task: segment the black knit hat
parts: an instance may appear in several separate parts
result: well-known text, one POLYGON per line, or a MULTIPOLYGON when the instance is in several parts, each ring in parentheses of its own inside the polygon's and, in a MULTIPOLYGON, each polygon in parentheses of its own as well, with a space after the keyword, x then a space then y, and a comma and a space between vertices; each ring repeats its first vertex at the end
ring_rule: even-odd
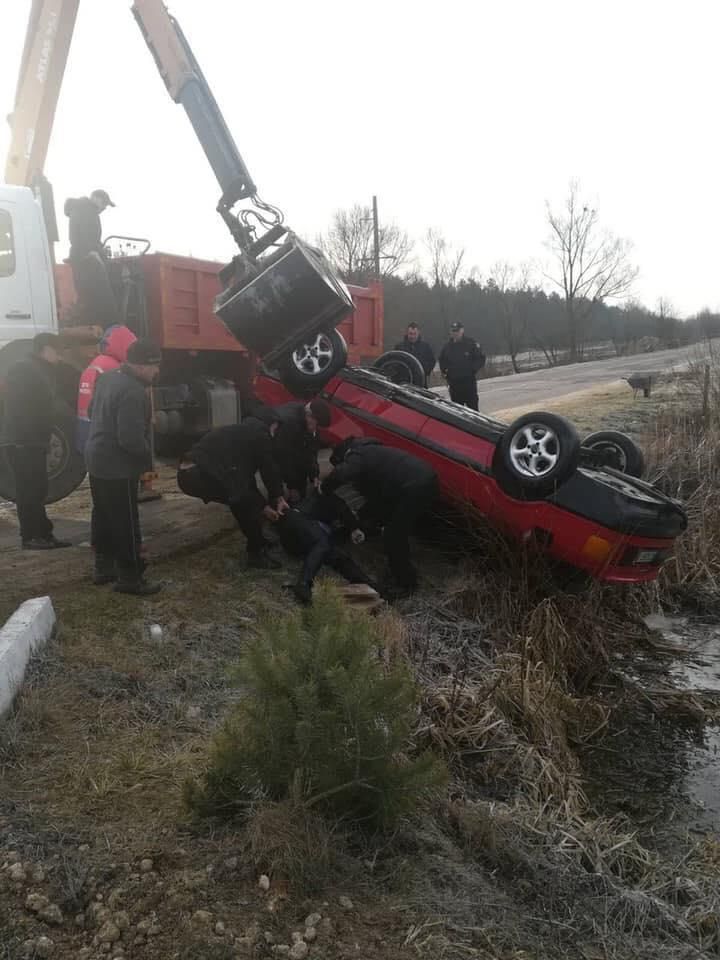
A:
POLYGON ((261 406, 252 412, 251 416, 269 427, 273 424, 279 422, 279 418, 275 408, 267 406, 261 406))
POLYGON ((127 362, 132 365, 156 365, 161 363, 161 352, 159 347, 152 341, 148 339, 139 339, 130 345, 127 352, 127 362))

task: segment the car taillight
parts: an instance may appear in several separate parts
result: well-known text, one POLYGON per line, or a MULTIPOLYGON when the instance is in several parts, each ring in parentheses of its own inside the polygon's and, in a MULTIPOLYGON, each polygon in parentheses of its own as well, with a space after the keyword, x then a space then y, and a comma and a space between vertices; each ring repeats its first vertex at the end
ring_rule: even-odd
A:
POLYGON ((624 553, 620 565, 629 566, 647 565, 658 566, 664 562, 670 556, 672 552, 670 548, 661 548, 629 547, 624 553))

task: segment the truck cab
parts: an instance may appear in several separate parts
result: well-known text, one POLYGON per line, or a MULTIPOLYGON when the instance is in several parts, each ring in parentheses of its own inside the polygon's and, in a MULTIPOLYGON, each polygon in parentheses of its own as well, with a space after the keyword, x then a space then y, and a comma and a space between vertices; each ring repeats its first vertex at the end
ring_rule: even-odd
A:
MULTIPOLYGON (((41 206, 30 188, 0 185, 0 375, 6 364, 2 362, 6 347, 19 341, 26 344, 39 332, 57 332, 57 320, 52 261, 41 206)), ((15 346, 12 351, 15 356, 20 347, 15 346)))

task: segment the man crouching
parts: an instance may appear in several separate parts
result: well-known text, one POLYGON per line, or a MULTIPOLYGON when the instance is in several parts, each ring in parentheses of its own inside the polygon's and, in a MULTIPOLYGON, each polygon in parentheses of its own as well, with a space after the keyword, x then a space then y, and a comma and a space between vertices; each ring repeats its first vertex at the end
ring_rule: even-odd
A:
POLYGON ((282 565, 269 555, 262 531, 263 519, 276 520, 279 514, 287 509, 287 504, 282 495, 282 482, 279 469, 273 456, 272 440, 278 425, 278 416, 272 408, 260 407, 240 424, 217 428, 209 432, 191 448, 180 463, 177 476, 178 487, 187 495, 201 499, 205 502, 218 502, 228 505, 247 541, 247 565, 257 569, 277 569, 282 565), (267 492, 267 502, 259 491, 255 476, 259 472, 267 492))

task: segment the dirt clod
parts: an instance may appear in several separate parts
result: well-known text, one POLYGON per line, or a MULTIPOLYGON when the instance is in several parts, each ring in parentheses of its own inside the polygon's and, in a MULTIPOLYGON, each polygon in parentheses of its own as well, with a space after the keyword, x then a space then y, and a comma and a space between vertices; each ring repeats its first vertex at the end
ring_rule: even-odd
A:
POLYGON ((49 905, 49 901, 47 897, 38 893, 29 893, 25 902, 26 909, 36 913, 44 909, 49 905))
POLYGON ((41 908, 38 912, 39 919, 50 925, 60 926, 63 922, 63 915, 58 905, 51 903, 41 908))
POLYGON ((212 921, 213 917, 212 912, 205 910, 197 910, 192 914, 191 922, 196 925, 207 925, 212 921))
POLYGON ((11 865, 9 869, 9 874, 10 878, 14 883, 21 884, 27 881, 27 876, 26 871, 22 863, 16 862, 11 865))
POLYGON ((51 956, 55 950, 55 944, 53 940, 45 936, 40 936, 35 944, 35 951, 37 956, 41 958, 46 958, 51 956))
POLYGON ((111 920, 107 920, 100 928, 95 939, 97 943, 102 945, 107 944, 112 944, 120 940, 121 934, 119 927, 111 920))

